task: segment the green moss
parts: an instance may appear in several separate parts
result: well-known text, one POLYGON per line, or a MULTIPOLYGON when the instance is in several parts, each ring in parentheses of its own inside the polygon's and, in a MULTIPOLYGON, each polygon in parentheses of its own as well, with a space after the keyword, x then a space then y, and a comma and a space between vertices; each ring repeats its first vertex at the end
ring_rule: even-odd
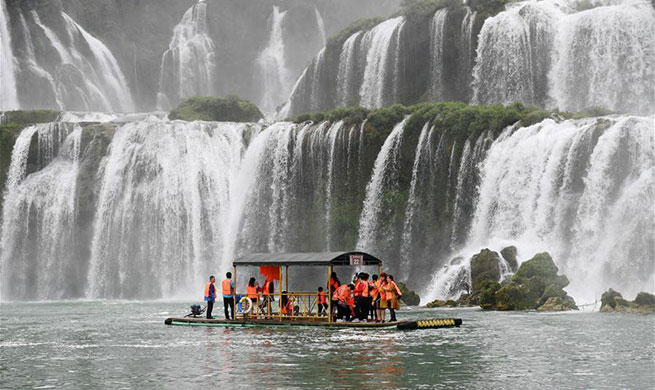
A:
POLYGON ((636 304, 640 305, 651 306, 655 306, 655 295, 647 293, 648 292, 639 292, 634 301, 636 304))
POLYGON ((355 21, 335 35, 329 38, 327 44, 328 47, 341 47, 346 40, 352 35, 357 32, 362 31, 367 31, 373 28, 377 25, 384 21, 385 19, 381 17, 375 17, 373 18, 365 18, 359 19, 355 21))
POLYGON ((496 292, 501 289, 501 285, 496 281, 486 279, 481 282, 480 288, 479 303, 481 308, 487 310, 496 308, 496 292))
POLYGON ((444 300, 435 299, 427 304, 426 307, 431 308, 436 308, 446 306, 446 302, 442 301, 444 300))
POLYGON ((61 113, 59 111, 45 110, 20 110, 16 111, 8 111, 3 113, 2 124, 13 124, 26 126, 32 124, 53 122, 57 120, 61 113))
POLYGON ((254 122, 263 118, 263 115, 256 105, 248 101, 233 95, 229 95, 225 97, 194 97, 184 100, 174 109, 169 113, 169 118, 173 120, 178 119, 189 121, 201 120, 208 121, 254 122))
POLYGON ((522 263, 513 277, 513 281, 520 281, 523 279, 528 279, 535 276, 549 280, 557 276, 558 268, 554 263, 550 255, 546 252, 537 254, 531 259, 522 263))

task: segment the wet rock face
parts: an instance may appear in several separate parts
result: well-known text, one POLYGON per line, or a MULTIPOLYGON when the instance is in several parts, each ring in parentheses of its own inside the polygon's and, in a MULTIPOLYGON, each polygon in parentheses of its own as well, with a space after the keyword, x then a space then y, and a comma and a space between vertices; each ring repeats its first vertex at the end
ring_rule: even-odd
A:
POLYGON ((498 282, 500 279, 500 269, 499 267, 500 257, 498 253, 485 248, 481 250, 478 254, 474 255, 471 260, 471 278, 473 285, 473 293, 476 294, 480 292, 483 280, 490 280, 498 282))
POLYGON ((629 301, 623 298, 621 293, 610 288, 609 290, 602 294, 601 301, 601 312, 619 312, 624 313, 647 314, 655 313, 655 295, 645 292, 640 292, 637 296, 634 301, 629 301))
POLYGON ((516 272, 517 268, 518 268, 517 255, 517 248, 514 246, 508 246, 510 247, 503 248, 500 252, 500 253, 502 257, 508 264, 511 272, 516 272))
POLYGON ((420 297, 415 291, 411 290, 402 282, 398 282, 397 284, 400 289, 402 293, 401 301, 409 306, 416 306, 420 304, 420 297))

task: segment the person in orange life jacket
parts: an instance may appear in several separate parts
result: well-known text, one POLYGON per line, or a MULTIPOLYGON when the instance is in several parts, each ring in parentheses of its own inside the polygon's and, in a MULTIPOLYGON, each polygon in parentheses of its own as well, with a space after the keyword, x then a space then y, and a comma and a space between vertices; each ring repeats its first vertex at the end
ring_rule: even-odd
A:
POLYGON ((206 284, 204 294, 204 299, 207 303, 206 316, 207 319, 213 319, 212 313, 213 307, 216 297, 215 278, 212 274, 209 279, 209 283, 206 284))
POLYGON ((378 280, 378 275, 374 274, 372 277, 372 281, 369 281, 369 293, 370 297, 369 299, 370 305, 369 310, 371 319, 377 322, 378 320, 377 312, 379 309, 379 303, 378 280))
POLYGON ((287 291, 282 291, 282 294, 280 302, 280 306, 281 314, 286 315, 291 315, 293 312, 293 308, 292 303, 287 294, 287 291))
POLYGON ((323 287, 318 287, 318 295, 317 300, 318 314, 319 316, 324 315, 327 311, 328 306, 326 293, 324 291, 323 287))
POLYGON ((344 319, 349 322, 353 313, 354 301, 352 293, 354 289, 354 284, 348 285, 342 285, 335 291, 334 296, 337 301, 337 319, 344 319))
POLYGON ((272 308, 269 309, 270 303, 274 301, 274 282, 272 278, 267 276, 266 280, 263 286, 260 291, 263 294, 263 298, 261 306, 261 310, 265 313, 269 315, 271 314, 272 308))
POLYGON ((369 285, 368 283, 369 275, 363 272, 358 275, 357 285, 356 283, 354 292, 355 300, 355 315, 359 321, 363 321, 367 320, 368 316, 369 308, 369 285))
POLYGON ((337 309, 337 301, 334 296, 334 292, 335 292, 337 288, 341 286, 339 279, 337 276, 336 272, 332 272, 332 273, 328 281, 328 286, 327 284, 329 298, 331 301, 331 315, 334 316, 334 314, 337 309))
POLYGON ((256 314, 259 301, 259 294, 260 288, 254 277, 250 277, 246 290, 246 295, 252 302, 252 314, 254 315, 256 314))
POLYGON ((388 283, 387 274, 382 272, 378 281, 377 288, 379 299, 378 320, 384 323, 385 321, 386 307, 387 309, 386 291, 385 289, 388 283))
POLYGON ((395 282, 392 275, 388 275, 389 285, 387 289, 387 296, 388 306, 390 313, 390 321, 395 322, 397 321, 395 313, 395 310, 399 310, 400 308, 399 300, 402 294, 399 288, 395 282))
POLYGON ((224 310, 225 318, 229 320, 231 319, 235 319, 234 304, 235 306, 234 288, 234 284, 231 279, 232 275, 231 272, 226 272, 226 278, 222 282, 222 290, 224 306, 224 310), (231 311, 231 318, 230 315, 230 309, 231 311))

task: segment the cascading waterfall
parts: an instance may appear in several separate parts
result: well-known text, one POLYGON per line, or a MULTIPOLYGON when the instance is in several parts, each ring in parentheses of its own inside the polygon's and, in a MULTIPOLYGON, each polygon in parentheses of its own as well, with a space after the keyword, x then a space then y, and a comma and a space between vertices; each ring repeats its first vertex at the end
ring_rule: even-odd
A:
POLYGON ((75 254, 76 205, 75 200, 79 166, 81 128, 77 125, 53 123, 27 127, 19 136, 14 148, 3 203, 2 237, 0 243, 0 263, 2 267, 2 295, 32 299, 61 299, 72 295, 79 296, 79 269, 75 254), (43 168, 26 177, 30 148, 36 137, 37 145, 36 161, 29 162, 43 168))
POLYGON ((366 51, 366 64, 360 92, 360 104, 365 107, 382 107, 395 100, 395 92, 397 77, 395 70, 399 57, 398 37, 405 23, 405 18, 401 16, 383 22, 363 35, 362 44, 366 51))
MULTIPOLYGON (((655 184, 655 141, 652 129, 653 117, 617 117, 595 118, 557 123, 550 120, 525 128, 507 130, 491 146, 481 167, 481 181, 470 237, 458 257, 466 259, 486 246, 498 251, 503 245, 512 244, 519 248, 519 257, 524 260, 541 251, 548 251, 572 282, 568 289, 577 299, 594 300, 610 285, 624 292, 629 296, 653 286, 655 271, 652 260, 655 256, 655 225, 653 221, 655 196, 652 190, 655 184)), ((430 297, 445 297, 460 294, 455 278, 463 270, 468 273, 469 261, 460 261, 454 265, 445 267, 434 277, 430 297)))
POLYGON ((96 297, 158 297, 199 282, 210 272, 223 265, 217 254, 223 253, 225 229, 223 221, 228 220, 232 179, 237 174, 245 147, 244 139, 253 124, 164 122, 156 120, 130 123, 118 129, 111 143, 109 153, 100 174, 101 178, 92 244, 87 296, 96 297), (142 275, 151 275, 146 280, 142 275))
POLYGON ((550 69, 550 59, 552 55, 553 41, 560 20, 563 14, 550 0, 542 2, 523 2, 510 6, 508 10, 486 20, 480 33, 477 51, 477 61, 473 74, 474 102, 480 104, 489 104, 493 103, 508 104, 518 101, 528 104, 544 106, 547 92, 547 76, 550 69))
POLYGON ((339 59, 339 67, 337 75, 337 106, 342 107, 348 107, 354 105, 357 101, 357 93, 359 89, 357 84, 357 61, 358 47, 361 37, 364 33, 360 31, 352 35, 344 42, 339 59))
POLYGON ((213 94, 214 88, 215 56, 215 46, 208 33, 206 9, 207 5, 205 0, 201 0, 186 11, 180 22, 173 30, 173 35, 168 48, 164 53, 162 57, 160 72, 159 89, 157 96, 157 106, 159 110, 167 110, 173 107, 182 99, 194 96, 209 96, 213 94))
POLYGON ((621 112, 652 113, 655 103, 655 14, 653 4, 645 1, 600 7, 566 16, 561 22, 555 45, 554 64, 550 76, 552 97, 559 108, 572 111, 581 110, 590 107, 602 107, 621 112))
POLYGON ((398 162, 404 127, 406 119, 396 125, 385 141, 375 163, 373 170, 371 179, 367 186, 363 209, 359 223, 359 239, 357 244, 357 248, 365 251, 373 251, 380 246, 385 238, 382 225, 380 222, 385 212, 385 207, 383 207, 385 191, 395 188, 397 184, 398 162))
POLYGON ((443 54, 444 49, 445 27, 446 18, 448 14, 448 8, 437 10, 434 15, 431 23, 430 36, 430 49, 431 53, 430 60, 431 60, 430 67, 431 72, 430 77, 432 83, 431 88, 431 92, 432 100, 437 101, 443 100, 443 82, 442 78, 444 61, 443 54))
MULTIPOLYGON (((467 8, 466 14, 462 22, 460 33, 460 48, 461 64, 466 68, 460 72, 460 78, 459 87, 464 91, 469 91, 472 78, 472 72, 474 65, 475 54, 474 37, 474 24, 477 16, 477 12, 472 12, 470 8, 467 8)), ((466 100, 470 99, 470 96, 465 96, 466 100)))
MULTIPOLYGON (((116 60, 104 44, 90 34, 65 13, 61 14, 67 34, 66 40, 71 44, 66 44, 51 28, 41 22, 39 15, 36 11, 32 11, 31 16, 55 50, 59 57, 61 66, 57 69, 55 75, 45 76, 49 80, 57 80, 57 90, 55 94, 59 105, 70 109, 116 111, 128 111, 133 109, 131 95, 123 74, 116 60), (82 53, 84 47, 90 49, 90 57, 82 53)), ((28 63, 32 64, 31 69, 38 74, 45 72, 31 57, 33 53, 33 48, 31 40, 27 45, 28 63)))
POLYGON ((287 11, 280 11, 279 6, 274 6, 269 21, 270 31, 269 40, 266 46, 257 59, 257 65, 262 85, 262 95, 259 106, 266 112, 270 113, 275 111, 276 106, 282 102, 289 93, 289 86, 290 82, 285 57, 285 46, 283 38, 283 25, 287 11))
POLYGON ((2 53, 0 60, 0 85, 2 86, 0 96, 0 110, 11 110, 16 109, 19 107, 17 94, 15 73, 14 58, 9 27, 9 19, 7 13, 5 2, 0 3, 0 53, 2 53))
POLYGON ((326 46, 327 42, 327 35, 325 27, 324 21, 317 7, 314 8, 318 30, 320 34, 321 38, 322 46, 326 46))

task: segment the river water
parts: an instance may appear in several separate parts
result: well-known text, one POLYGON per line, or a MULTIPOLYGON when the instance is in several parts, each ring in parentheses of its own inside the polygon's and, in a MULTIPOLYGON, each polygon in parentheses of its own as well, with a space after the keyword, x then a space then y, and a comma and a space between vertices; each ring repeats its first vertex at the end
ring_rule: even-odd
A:
POLYGON ((433 388, 481 389, 502 388, 652 388, 655 383, 655 316, 590 313, 518 313, 484 312, 477 309, 404 309, 398 318, 461 317, 464 322, 460 328, 424 330, 404 332, 387 330, 334 330, 310 328, 212 328, 165 326, 162 321, 168 316, 184 314, 185 302, 76 301, 37 303, 0 303, 0 388, 189 388, 196 385, 237 389, 245 388, 290 389, 410 389, 433 388))

